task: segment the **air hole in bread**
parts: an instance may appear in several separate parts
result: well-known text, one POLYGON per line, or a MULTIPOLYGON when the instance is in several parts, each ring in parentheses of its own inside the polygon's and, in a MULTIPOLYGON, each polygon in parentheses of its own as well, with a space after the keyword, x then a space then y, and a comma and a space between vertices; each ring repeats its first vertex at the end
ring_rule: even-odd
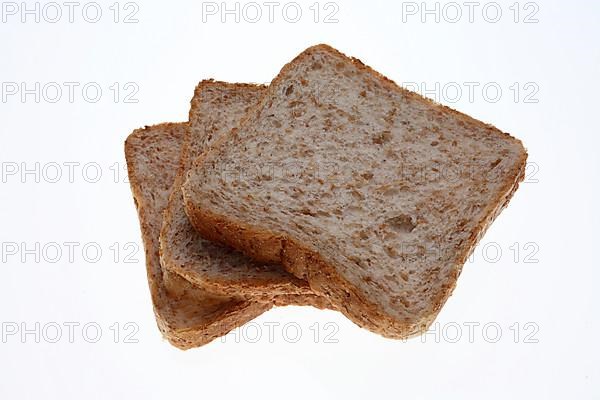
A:
POLYGON ((412 219, 409 215, 404 214, 400 214, 400 215, 390 218, 386 220, 385 225, 389 226, 393 231, 401 233, 409 233, 413 231, 416 226, 412 219))

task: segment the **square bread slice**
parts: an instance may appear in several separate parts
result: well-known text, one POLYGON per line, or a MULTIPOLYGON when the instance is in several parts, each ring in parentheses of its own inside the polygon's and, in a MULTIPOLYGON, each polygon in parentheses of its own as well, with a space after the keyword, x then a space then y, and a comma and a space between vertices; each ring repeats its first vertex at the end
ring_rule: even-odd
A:
POLYGON ((289 304, 322 306, 322 300, 316 296, 301 295, 277 296, 267 303, 261 303, 238 297, 216 295, 195 286, 178 275, 165 271, 161 268, 159 256, 159 235, 162 222, 162 214, 166 206, 179 164, 180 153, 187 128, 187 123, 166 123, 135 130, 125 141, 125 155, 127 163, 129 179, 139 217, 146 257, 147 274, 154 311, 159 329, 169 342, 180 349, 187 349, 203 345, 258 316, 275 305, 285 305, 289 304))
POLYGON ((197 159, 182 188, 186 211, 192 223, 205 238, 233 246, 258 261, 280 263, 299 278, 306 279, 315 292, 325 295, 358 325, 391 338, 405 338, 425 331, 452 292, 465 261, 484 231, 506 205, 523 177, 527 155, 520 141, 493 127, 402 88, 356 59, 348 57, 326 45, 317 45, 306 50, 284 67, 256 106, 250 110, 238 128, 214 143, 210 150, 197 159))
MULTIPOLYGON (((315 295, 306 281, 299 279, 278 265, 257 263, 240 253, 203 239, 192 226, 185 213, 181 187, 194 159, 201 155, 208 146, 237 126, 248 109, 257 103, 260 97, 266 90, 266 86, 260 85, 220 82, 206 79, 197 85, 192 101, 189 116, 189 126, 182 150, 178 174, 172 187, 168 205, 165 211, 160 239, 161 251, 161 261, 164 268, 183 277, 194 284, 215 293, 242 296, 252 296, 254 300, 266 302, 279 295, 315 295)), ((323 297, 323 303, 314 305, 324 306, 328 301, 323 297)))

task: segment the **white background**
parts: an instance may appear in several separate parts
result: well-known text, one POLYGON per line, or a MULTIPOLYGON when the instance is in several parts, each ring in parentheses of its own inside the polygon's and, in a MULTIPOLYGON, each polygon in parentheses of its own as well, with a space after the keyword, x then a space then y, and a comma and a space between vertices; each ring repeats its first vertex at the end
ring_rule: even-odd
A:
MULTIPOLYGON (((281 1, 269 23, 268 8, 261 3, 262 19, 252 24, 256 9, 239 7, 239 23, 232 14, 222 23, 219 3, 216 15, 203 14, 203 2, 138 1, 135 7, 122 2, 116 24, 113 2, 99 2, 103 17, 95 24, 82 16, 83 1, 74 11, 72 24, 66 7, 61 3, 62 19, 52 24, 56 10, 39 5, 40 21, 23 13, 20 1, 15 9, 5 1, 0 26, 0 80, 3 86, 0 108, 0 160, 4 172, 0 186, 0 242, 3 246, 0 286, 0 399, 13 398, 211 398, 370 398, 376 396, 411 398, 600 398, 600 381, 598 232, 598 101, 600 62, 600 5, 593 1, 496 2, 478 4, 469 22, 469 9, 459 1, 462 18, 454 23, 457 7, 439 4, 439 23, 435 14, 422 15, 421 3, 339 1, 333 6, 318 2, 319 14, 316 23, 313 2, 299 2, 303 14, 297 23, 291 7, 285 20, 281 1), (506 209, 484 237, 429 334, 406 342, 388 340, 360 329, 336 313, 296 307, 281 308, 267 313, 235 334, 201 348, 182 352, 162 340, 153 319, 145 272, 138 222, 124 168, 123 141, 134 128, 159 122, 186 120, 194 85, 204 78, 243 82, 267 82, 302 49, 324 41, 380 71, 398 83, 425 85, 427 95, 522 138, 529 152, 528 177, 506 209), (93 89, 85 99, 80 90, 87 82, 102 87, 102 97, 93 104, 93 89), (21 98, 21 82, 35 91, 35 82, 40 82, 40 100, 33 93, 21 98), (56 103, 52 81, 63 87, 62 97, 56 103), (137 88, 136 103, 124 102, 124 96, 137 88), (65 82, 77 82, 72 103, 65 82), (39 162, 39 182, 23 169, 34 169, 39 162), (134 11, 138 23, 123 23, 124 17, 134 11), (70 183, 66 163, 77 163, 70 183), (65 242, 77 242, 71 260, 65 242), (92 343, 96 326, 103 330, 98 343, 92 343), (324 23, 325 16, 334 11, 337 22, 324 23), (78 323, 70 343, 68 323, 78 323), (57 325, 62 328, 62 337, 53 344, 57 325), (465 81, 476 85, 471 99, 465 81), (498 8, 503 12, 498 22, 493 23, 498 8), (269 323, 278 324, 269 338, 269 323), (103 176, 94 183, 98 165, 103 176), (64 253, 55 263, 57 246, 64 253), (62 177, 55 184, 58 163, 62 177), (470 335, 468 323, 478 324, 470 335), (456 86, 464 90, 457 100, 456 86), (96 262, 95 248, 103 254, 96 262), (299 327, 302 336, 294 342, 299 327)), ((88 7, 86 17, 93 20, 95 10, 88 7)))

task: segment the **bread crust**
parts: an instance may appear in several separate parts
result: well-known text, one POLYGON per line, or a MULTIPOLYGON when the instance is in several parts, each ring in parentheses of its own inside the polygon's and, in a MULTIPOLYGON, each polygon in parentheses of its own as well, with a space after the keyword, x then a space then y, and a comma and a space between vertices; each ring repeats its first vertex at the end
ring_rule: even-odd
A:
MULTIPOLYGON (((125 154, 130 184, 138 214, 146 257, 147 278, 157 325, 163 336, 174 346, 183 350, 204 345, 255 318, 274 306, 297 305, 310 305, 320 308, 326 308, 328 304, 325 299, 315 295, 271 295, 258 298, 226 296, 211 293, 201 287, 194 285, 182 277, 163 270, 160 263, 158 241, 161 214, 166 204, 161 204, 157 191, 152 182, 143 182, 139 176, 141 169, 149 167, 140 160, 153 140, 167 140, 169 144, 178 144, 182 139, 186 123, 164 123, 135 130, 125 141, 125 154)), ((164 171, 167 179, 174 174, 170 171, 164 171)))
MULTIPOLYGON (((207 239, 229 245, 243 252, 258 261, 281 263, 286 269, 300 278, 307 280, 314 291, 327 297, 347 316, 358 325, 389 338, 405 338, 420 334, 427 330, 454 289, 463 265, 479 239, 495 218, 507 204, 523 179, 527 154, 519 140, 491 126, 445 106, 402 88, 392 81, 364 64, 356 58, 350 58, 351 62, 358 68, 373 76, 389 89, 450 114, 461 120, 487 128, 488 134, 500 135, 518 145, 522 150, 518 160, 513 169, 507 173, 494 201, 489 203, 465 247, 457 253, 452 261, 453 269, 452 278, 432 303, 430 311, 422 319, 408 323, 397 320, 381 312, 376 304, 357 291, 355 287, 337 272, 333 264, 324 259, 317 251, 281 232, 276 232, 238 220, 228 215, 219 215, 199 206, 193 202, 192 194, 187 187, 190 183, 189 176, 182 189, 187 213, 194 227, 207 239)), ((253 109, 248 112, 240 124, 241 128, 260 115, 260 111, 274 94, 276 84, 285 77, 287 71, 304 57, 309 57, 313 51, 324 51, 347 60, 345 55, 325 44, 321 44, 307 49, 285 66, 271 84, 268 91, 253 109)), ((223 136, 202 156, 195 160, 194 168, 202 168, 202 164, 217 151, 227 138, 223 136)), ((233 129, 230 135, 237 135, 238 129, 233 129)))

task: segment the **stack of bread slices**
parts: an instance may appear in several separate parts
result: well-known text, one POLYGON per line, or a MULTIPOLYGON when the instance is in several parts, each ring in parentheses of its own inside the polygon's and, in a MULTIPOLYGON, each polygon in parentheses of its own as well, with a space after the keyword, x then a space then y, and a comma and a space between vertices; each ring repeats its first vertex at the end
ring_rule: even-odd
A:
POLYGON ((360 62, 324 44, 307 49, 284 67, 269 86, 203 81, 196 87, 187 123, 162 123, 134 131, 125 142, 125 154, 146 253, 148 279, 156 318, 164 337, 182 350, 202 345, 257 317, 274 306, 303 305, 339 311, 359 326, 389 338, 405 338, 425 332, 453 290, 465 260, 493 220, 507 204, 523 178, 527 154, 520 141, 488 125, 404 89, 360 62))

